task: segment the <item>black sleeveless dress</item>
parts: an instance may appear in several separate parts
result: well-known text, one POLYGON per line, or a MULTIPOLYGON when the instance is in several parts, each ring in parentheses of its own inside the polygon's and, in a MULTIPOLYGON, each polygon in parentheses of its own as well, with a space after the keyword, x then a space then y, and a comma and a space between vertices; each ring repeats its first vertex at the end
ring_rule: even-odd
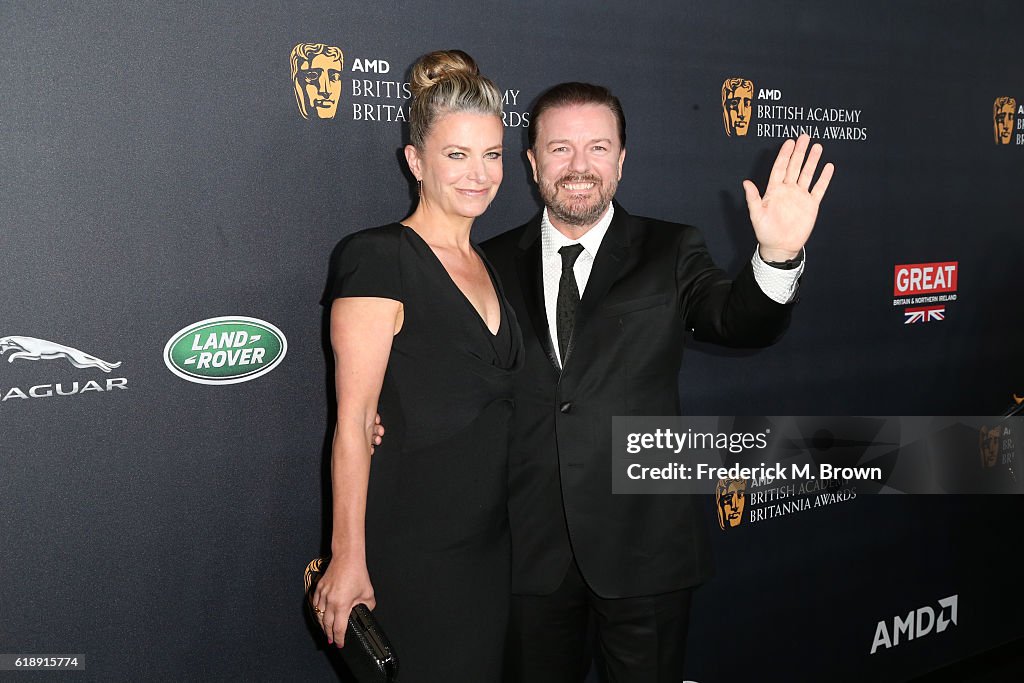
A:
POLYGON ((452 683, 458 681, 500 681, 510 590, 510 546, 507 515, 507 455, 514 373, 521 367, 524 353, 519 326, 494 273, 485 260, 501 306, 501 324, 494 336, 428 246, 414 230, 397 223, 352 234, 340 242, 332 258, 325 304, 339 297, 385 297, 404 303, 404 326, 394 338, 378 407, 387 434, 371 459, 366 516, 367 566, 377 602, 375 613, 398 653, 402 683, 452 683))

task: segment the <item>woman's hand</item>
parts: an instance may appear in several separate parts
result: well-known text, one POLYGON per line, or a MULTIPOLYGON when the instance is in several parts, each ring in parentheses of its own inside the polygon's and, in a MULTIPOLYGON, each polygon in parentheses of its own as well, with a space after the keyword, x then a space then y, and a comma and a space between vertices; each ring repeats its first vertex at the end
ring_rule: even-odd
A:
POLYGON ((376 605, 373 588, 371 584, 365 562, 361 559, 346 560, 340 557, 331 560, 326 571, 318 583, 312 598, 314 608, 320 624, 328 638, 328 643, 343 647, 349 616, 354 606, 361 603, 373 610, 376 605))

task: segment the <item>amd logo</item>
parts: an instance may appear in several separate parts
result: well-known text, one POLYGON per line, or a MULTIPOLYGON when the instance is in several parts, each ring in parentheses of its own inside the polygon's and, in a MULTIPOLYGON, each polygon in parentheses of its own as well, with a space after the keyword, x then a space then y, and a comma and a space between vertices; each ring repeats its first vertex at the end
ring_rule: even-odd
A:
POLYGON ((372 72, 380 74, 384 74, 389 73, 391 67, 388 61, 381 59, 363 59, 357 58, 353 60, 352 72, 372 72))
POLYGON ((891 630, 885 620, 878 622, 870 652, 873 656, 879 648, 893 648, 901 643, 901 635, 906 642, 925 636, 932 632, 941 633, 950 625, 957 626, 958 593, 954 595, 938 600, 940 608, 937 615, 932 606, 925 606, 909 612, 902 618, 898 616, 894 617, 891 630))

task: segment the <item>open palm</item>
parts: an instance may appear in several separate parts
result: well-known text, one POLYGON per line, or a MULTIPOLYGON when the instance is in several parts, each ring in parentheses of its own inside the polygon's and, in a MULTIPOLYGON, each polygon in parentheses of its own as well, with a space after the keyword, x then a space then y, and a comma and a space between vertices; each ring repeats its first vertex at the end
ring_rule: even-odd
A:
POLYGON ((802 134, 796 141, 788 140, 784 143, 773 165, 764 196, 760 194, 752 181, 746 179, 743 184, 751 220, 759 245, 760 256, 767 261, 782 261, 793 258, 799 254, 813 229, 820 204, 834 172, 834 164, 826 163, 812 188, 811 182, 822 154, 822 145, 815 143, 807 154, 810 137, 802 134))

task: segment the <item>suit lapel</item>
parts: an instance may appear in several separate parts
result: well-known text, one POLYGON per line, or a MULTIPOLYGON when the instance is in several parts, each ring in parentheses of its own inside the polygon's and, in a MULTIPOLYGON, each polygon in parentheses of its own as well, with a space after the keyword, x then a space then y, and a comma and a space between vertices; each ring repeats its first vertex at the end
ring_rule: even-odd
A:
POLYGON ((540 345, 555 371, 560 373, 561 369, 555 355, 547 321, 544 298, 540 230, 540 213, 526 227, 519 245, 521 250, 517 256, 518 275, 529 317, 540 345))
POLYGON ((563 366, 571 357, 575 342, 586 323, 588 318, 603 300, 610 288, 619 278, 627 261, 631 239, 630 232, 631 216, 615 202, 613 219, 597 253, 593 267, 576 314, 572 337, 569 344, 563 366))

